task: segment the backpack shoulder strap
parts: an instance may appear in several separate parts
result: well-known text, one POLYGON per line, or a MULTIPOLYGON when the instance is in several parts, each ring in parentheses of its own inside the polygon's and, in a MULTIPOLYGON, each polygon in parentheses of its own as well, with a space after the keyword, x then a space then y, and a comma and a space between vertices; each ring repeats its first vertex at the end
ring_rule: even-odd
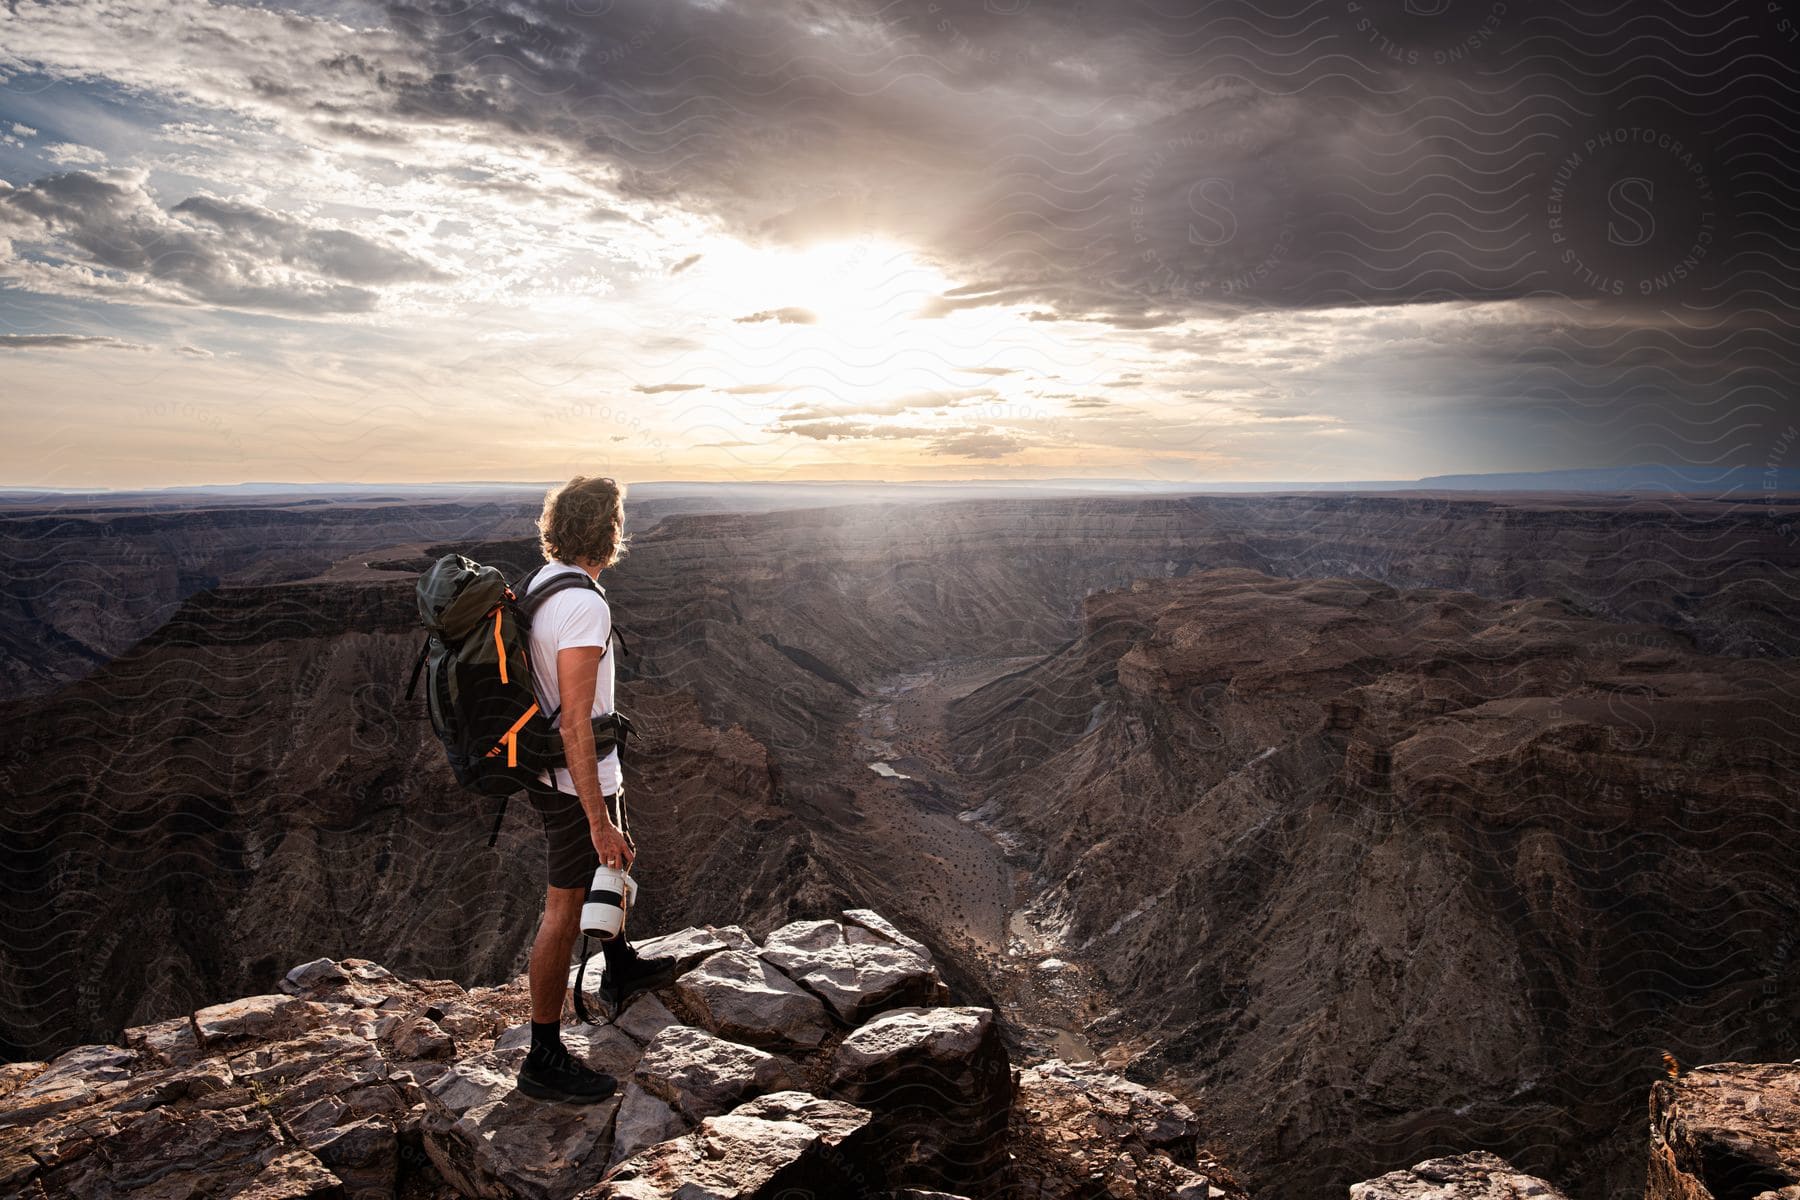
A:
POLYGON ((584 572, 563 572, 548 580, 540 587, 530 591, 530 582, 538 574, 535 570, 523 580, 517 593, 516 605, 529 620, 543 602, 556 593, 575 587, 586 586, 603 596, 596 582, 584 572))

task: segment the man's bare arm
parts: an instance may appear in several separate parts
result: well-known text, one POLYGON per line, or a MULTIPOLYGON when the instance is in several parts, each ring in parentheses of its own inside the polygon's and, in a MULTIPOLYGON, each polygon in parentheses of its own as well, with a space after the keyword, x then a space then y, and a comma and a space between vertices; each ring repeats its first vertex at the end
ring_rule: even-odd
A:
POLYGON ((600 645, 561 648, 557 654, 560 701, 559 724, 566 760, 580 802, 587 815, 595 846, 604 864, 629 866, 634 856, 622 833, 613 824, 600 787, 592 717, 599 665, 606 649, 600 645))

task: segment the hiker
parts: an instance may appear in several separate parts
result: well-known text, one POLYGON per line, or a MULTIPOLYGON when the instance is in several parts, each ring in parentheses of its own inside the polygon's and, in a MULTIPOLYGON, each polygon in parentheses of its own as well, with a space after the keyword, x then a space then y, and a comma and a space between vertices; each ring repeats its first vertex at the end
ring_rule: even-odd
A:
MULTIPOLYGON (((538 526, 546 564, 529 579, 527 595, 561 573, 586 573, 593 586, 566 587, 545 598, 532 616, 529 642, 533 684, 543 714, 556 714, 568 765, 544 772, 529 794, 542 819, 547 843, 546 907, 529 962, 532 1044, 518 1076, 518 1090, 532 1097, 592 1104, 613 1093, 618 1081, 575 1060, 561 1042, 560 1022, 573 948, 590 882, 600 865, 628 870, 635 856, 617 747, 597 756, 593 720, 615 710, 615 686, 611 610, 596 577, 617 561, 624 548, 623 486, 608 478, 579 476, 547 494, 538 526)), ((634 994, 668 985, 674 978, 673 960, 640 956, 622 932, 602 943, 605 964, 600 997, 615 1015, 634 994)))

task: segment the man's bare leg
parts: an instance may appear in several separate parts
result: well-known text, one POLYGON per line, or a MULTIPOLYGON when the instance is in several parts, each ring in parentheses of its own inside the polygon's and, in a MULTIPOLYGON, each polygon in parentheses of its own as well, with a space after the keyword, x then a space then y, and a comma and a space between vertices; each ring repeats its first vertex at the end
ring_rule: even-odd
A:
POLYGON ((579 929, 580 910, 585 898, 585 888, 547 888, 544 914, 532 951, 528 974, 532 1009, 531 1048, 519 1071, 518 1088, 524 1094, 537 1099, 594 1104, 615 1092, 618 1081, 611 1075, 593 1070, 569 1054, 561 1039, 561 1010, 567 986, 570 952, 579 929))
POLYGON ((544 913, 532 950, 528 973, 533 1023, 560 1023, 572 950, 579 931, 581 910, 587 889, 547 887, 544 913))

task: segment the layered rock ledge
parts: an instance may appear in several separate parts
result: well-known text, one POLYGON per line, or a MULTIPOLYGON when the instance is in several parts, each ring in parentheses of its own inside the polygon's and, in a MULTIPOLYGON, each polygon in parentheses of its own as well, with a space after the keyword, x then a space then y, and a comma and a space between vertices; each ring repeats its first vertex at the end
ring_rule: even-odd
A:
POLYGON ((792 922, 758 943, 738 927, 696 927, 639 944, 644 953, 673 955, 683 968, 672 987, 636 998, 611 1024, 565 1026, 564 1041, 577 1056, 620 1080, 614 1096, 591 1107, 540 1102, 516 1092, 515 1075, 529 1045, 527 980, 486 989, 400 977, 373 962, 320 960, 290 970, 279 994, 252 996, 123 1033, 118 1044, 77 1046, 49 1062, 0 1066, 0 1197, 172 1197, 543 1200, 729 1200, 931 1196, 1206 1200, 1243 1195, 1228 1171, 1200 1151, 1200 1121, 1176 1099, 1089 1066, 1053 1061, 1014 1071, 991 1009, 956 1005, 927 950, 871 910, 847 910, 840 919, 792 922))
POLYGON ((1784 1064, 1722 1063, 1699 1067, 1676 1078, 1653 1085, 1650 1101, 1650 1140, 1646 1200, 1800 1200, 1800 1061, 1784 1064))

